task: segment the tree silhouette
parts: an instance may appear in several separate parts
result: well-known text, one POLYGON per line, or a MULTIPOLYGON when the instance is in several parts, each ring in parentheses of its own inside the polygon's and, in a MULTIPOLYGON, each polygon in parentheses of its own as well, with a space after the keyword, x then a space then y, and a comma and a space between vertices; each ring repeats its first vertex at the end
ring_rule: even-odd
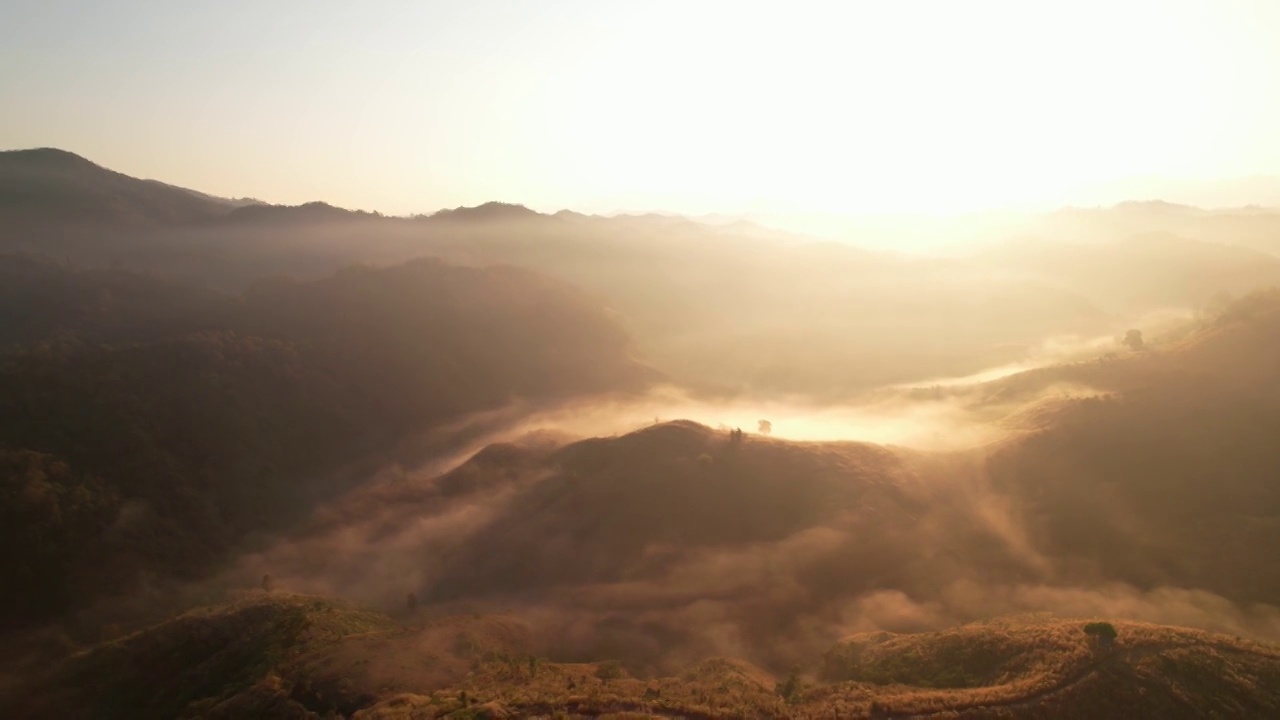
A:
POLYGON ((621 663, 616 660, 607 660, 598 664, 595 676, 600 679, 607 682, 608 680, 622 678, 627 674, 621 663))
POLYGON ((768 420, 762 419, 758 421, 758 430, 760 434, 769 435, 772 431, 772 423, 768 420))
POLYGON ((264 592, 271 593, 274 588, 274 580, 270 574, 264 574, 261 581, 261 587, 264 592))
POLYGON ((1132 350, 1142 350, 1145 345, 1142 332, 1136 329, 1129 329, 1126 333, 1122 342, 1126 346, 1132 350))
POLYGON ((803 683, 799 676, 799 669, 792 669, 787 678, 783 681, 776 683, 775 690, 787 703, 794 703, 798 701, 803 690, 803 683))
POLYGON ((1084 633, 1092 637, 1096 643, 1105 648, 1110 648, 1118 634, 1113 625, 1107 622, 1092 622, 1085 625, 1083 629, 1084 633))

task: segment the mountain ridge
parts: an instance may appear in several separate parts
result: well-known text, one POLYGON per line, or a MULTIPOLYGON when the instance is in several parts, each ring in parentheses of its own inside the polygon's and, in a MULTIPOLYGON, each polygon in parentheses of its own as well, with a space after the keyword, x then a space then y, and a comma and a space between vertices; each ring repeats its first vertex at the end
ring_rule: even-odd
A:
MULTIPOLYGON (((237 207, 260 205, 282 208, 306 207, 319 203, 348 212, 388 218, 429 218, 458 220, 465 219, 504 221, 537 216, 551 217, 562 214, 592 218, 628 217, 672 220, 681 219, 710 226, 750 226, 753 230, 788 232, 762 226, 749 211, 735 214, 713 213, 694 215, 661 211, 618 211, 604 214, 586 213, 565 209, 552 213, 540 213, 518 203, 491 200, 471 206, 464 206, 398 215, 359 211, 315 200, 295 205, 272 203, 250 198, 226 198, 152 179, 137 178, 108 168, 72 151, 51 147, 0 150, 0 173, 23 170, 47 173, 51 171, 97 172, 186 193, 198 199, 205 199, 222 206, 237 207)), ((1259 204, 1237 206, 1203 207, 1183 202, 1154 198, 1145 200, 1128 200, 1102 206, 1078 206, 1066 205, 1049 214, 1089 217, 1108 212, 1119 214, 1214 215, 1248 210, 1255 212, 1276 212, 1277 208, 1259 204)), ((1280 177, 1267 179, 1280 182, 1280 177)))
POLYGON ((100 717, 126 706, 139 718, 314 718, 334 713, 360 720, 442 716, 523 717, 558 713, 578 718, 620 713, 703 719, 836 717, 849 718, 1190 718, 1222 713, 1263 718, 1280 709, 1280 648, 1177 627, 1115 621, 1116 641, 1104 648, 1082 631, 1088 619, 998 619, 938 633, 861 635, 842 640, 808 663, 818 675, 775 676, 741 661, 713 658, 691 663, 675 673, 632 675, 611 661, 578 663, 547 655, 522 620, 497 616, 421 615, 410 610, 391 617, 320 597, 248 592, 239 602, 197 610, 50 664, 0 698, 0 709, 30 719, 100 717))

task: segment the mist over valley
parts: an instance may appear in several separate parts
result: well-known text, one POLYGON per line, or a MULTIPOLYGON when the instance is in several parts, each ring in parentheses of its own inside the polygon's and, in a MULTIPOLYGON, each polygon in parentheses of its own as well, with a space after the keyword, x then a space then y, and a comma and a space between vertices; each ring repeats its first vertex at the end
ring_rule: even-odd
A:
POLYGON ((440 718, 1280 718, 1280 298, 1280 107, 1273 102, 1280 16, 1266 3, 926 3, 667 4, 541 3, 236 4, 103 8, 0 2, 0 91, 7 100, 0 149, 0 717, 393 720, 440 718))

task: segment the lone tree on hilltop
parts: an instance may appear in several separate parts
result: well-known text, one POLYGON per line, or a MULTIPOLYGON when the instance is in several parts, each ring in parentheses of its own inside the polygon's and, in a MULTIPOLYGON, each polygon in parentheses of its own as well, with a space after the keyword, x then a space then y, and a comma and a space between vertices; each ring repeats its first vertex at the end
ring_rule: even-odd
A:
POLYGON ((265 574, 261 581, 261 587, 264 592, 271 593, 274 588, 274 580, 270 574, 265 574))
POLYGON ((799 675, 798 669, 792 669, 785 680, 777 682, 775 686, 775 692, 783 698, 787 703, 792 704, 796 703, 800 698, 803 691, 803 683, 799 675))
POLYGON ((1132 350, 1136 351, 1141 350, 1146 346, 1141 331, 1137 329, 1129 329, 1126 333, 1122 342, 1126 346, 1132 350))
POLYGON ((758 430, 760 434, 767 435, 771 433, 772 429, 772 423, 768 420, 762 419, 758 421, 758 430))
POLYGON ((1084 633, 1092 637, 1095 643, 1105 648, 1111 647, 1118 634, 1113 625, 1107 622, 1090 622, 1085 625, 1083 629, 1084 633))
POLYGON ((607 660, 598 664, 595 675, 598 678, 606 682, 610 680, 626 677, 627 673, 621 663, 616 660, 607 660))

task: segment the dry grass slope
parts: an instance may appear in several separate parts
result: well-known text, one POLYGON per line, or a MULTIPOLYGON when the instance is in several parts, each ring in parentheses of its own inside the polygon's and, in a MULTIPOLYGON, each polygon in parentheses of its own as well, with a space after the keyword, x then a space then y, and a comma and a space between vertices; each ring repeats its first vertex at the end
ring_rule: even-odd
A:
POLYGON ((352 636, 389 630, 395 625, 384 616, 323 599, 298 596, 256 596, 221 608, 197 610, 71 656, 31 683, 9 709, 0 707, 0 716, 38 718, 111 717, 124 712, 134 718, 173 718, 190 708, 204 710, 269 675, 274 670, 299 657, 352 636))
POLYGON ((1280 710, 1280 649, 1230 637, 1180 628, 1128 622, 1114 622, 1120 636, 1109 649, 1083 633, 1084 620, 1028 624, 996 622, 972 625, 941 632, 902 636, 886 634, 855 636, 835 646, 824 659, 823 675, 838 681, 808 694, 807 701, 846 717, 1039 717, 1072 718, 1270 717, 1280 710))
POLYGON ((674 676, 633 678, 616 662, 560 663, 540 658, 529 628, 513 618, 454 615, 403 626, 387 617, 313 597, 261 595, 223 608, 193 612, 72 657, 26 688, 23 699, 0 709, 5 717, 44 718, 195 718, 347 718, 363 720, 521 717, 712 718, 1143 718, 1276 717, 1280 712, 1280 649, 1221 635, 1156 625, 1116 622, 1119 638, 1106 648, 1083 633, 1084 620, 1004 620, 915 635, 861 634, 840 642, 822 658, 818 676, 783 680, 745 662, 722 658, 705 660, 674 676))

